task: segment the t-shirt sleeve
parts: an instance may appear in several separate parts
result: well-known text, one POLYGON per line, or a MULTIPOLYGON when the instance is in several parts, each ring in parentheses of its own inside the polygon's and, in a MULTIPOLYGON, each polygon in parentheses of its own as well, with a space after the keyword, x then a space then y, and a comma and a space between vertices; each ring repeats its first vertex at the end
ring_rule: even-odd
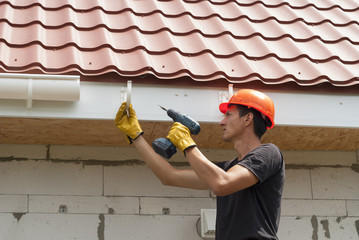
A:
POLYGON ((255 150, 248 154, 245 158, 238 162, 238 164, 246 168, 256 175, 260 183, 264 182, 268 178, 275 174, 281 169, 282 165, 282 155, 279 149, 275 145, 270 144, 266 145, 263 145, 255 150))

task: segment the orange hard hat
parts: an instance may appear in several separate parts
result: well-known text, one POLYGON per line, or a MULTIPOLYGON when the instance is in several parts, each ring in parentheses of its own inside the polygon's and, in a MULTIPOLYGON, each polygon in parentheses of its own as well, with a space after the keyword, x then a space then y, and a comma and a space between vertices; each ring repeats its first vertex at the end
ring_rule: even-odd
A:
POLYGON ((243 105, 255 109, 261 113, 266 123, 268 129, 274 128, 274 121, 275 111, 273 101, 265 94, 256 90, 250 89, 241 89, 234 94, 229 101, 230 102, 221 103, 219 106, 220 111, 225 114, 229 107, 229 106, 234 104, 243 105))

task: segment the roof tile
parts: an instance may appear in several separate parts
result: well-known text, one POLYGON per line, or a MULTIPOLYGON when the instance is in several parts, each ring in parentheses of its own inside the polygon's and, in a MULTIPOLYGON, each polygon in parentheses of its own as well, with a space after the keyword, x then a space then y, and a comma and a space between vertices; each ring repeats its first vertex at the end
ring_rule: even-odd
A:
POLYGON ((186 76, 198 81, 206 81, 223 78, 231 82, 246 82, 258 79, 267 84, 280 84, 291 80, 301 85, 314 85, 324 82, 329 82, 336 86, 349 86, 359 83, 359 2, 354 0, 339 1, 323 0, 291 0, 287 1, 277 0, 266 2, 255 0, 232 1, 233 0, 141 1, 126 0, 120 1, 76 0, 58 1, 0 0, 0 70, 12 72, 24 72, 37 69, 45 73, 57 74, 71 72, 92 76, 114 71, 123 76, 138 76, 144 74, 152 74, 160 78, 175 78, 186 76))

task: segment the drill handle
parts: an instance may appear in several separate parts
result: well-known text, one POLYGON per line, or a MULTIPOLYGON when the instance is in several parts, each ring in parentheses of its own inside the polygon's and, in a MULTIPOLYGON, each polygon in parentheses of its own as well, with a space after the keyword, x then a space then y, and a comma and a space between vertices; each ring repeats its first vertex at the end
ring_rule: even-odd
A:
POLYGON ((201 130, 199 123, 190 117, 186 115, 183 115, 181 121, 178 121, 185 126, 190 130, 191 134, 195 135, 199 134, 199 133, 201 130))

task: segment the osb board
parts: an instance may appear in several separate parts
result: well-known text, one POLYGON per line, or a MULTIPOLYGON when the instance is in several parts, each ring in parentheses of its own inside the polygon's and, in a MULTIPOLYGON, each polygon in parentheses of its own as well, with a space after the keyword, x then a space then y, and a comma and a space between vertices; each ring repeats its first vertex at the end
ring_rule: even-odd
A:
MULTIPOLYGON (((0 143, 15 144, 35 144, 70 145, 107 145, 128 146, 124 136, 116 127, 113 120, 85 120, 63 119, 44 119, 22 118, 0 118, 0 143)), ((262 142, 271 142, 277 145, 283 150, 289 151, 312 150, 355 151, 359 150, 359 129, 329 128, 307 127, 291 127, 277 126, 264 135, 262 142)), ((202 131, 198 136, 193 137, 199 147, 204 148, 232 148, 231 144, 222 142, 222 128, 217 124, 207 124, 201 123, 202 131)), ((140 122, 146 139, 151 143, 155 139, 159 137, 165 137, 172 124, 171 122, 148 122, 140 122)))

